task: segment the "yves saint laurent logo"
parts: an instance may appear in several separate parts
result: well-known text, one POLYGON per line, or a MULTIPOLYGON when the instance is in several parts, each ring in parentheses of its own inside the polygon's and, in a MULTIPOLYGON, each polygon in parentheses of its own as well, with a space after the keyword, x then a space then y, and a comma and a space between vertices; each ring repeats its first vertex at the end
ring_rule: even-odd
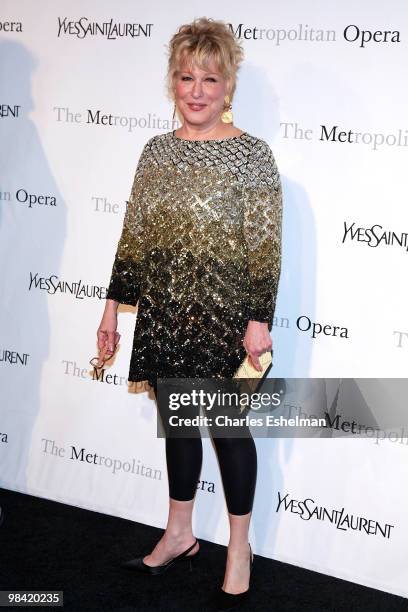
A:
POLYGON ((317 520, 331 524, 338 530, 347 531, 357 531, 364 534, 378 536, 389 540, 391 533, 391 529, 395 527, 394 525, 379 522, 379 521, 347 512, 344 507, 337 509, 318 505, 313 498, 306 498, 302 500, 291 498, 289 494, 282 495, 278 490, 278 503, 276 508, 276 512, 282 511, 287 512, 297 515, 304 521, 317 520))
POLYGON ((374 248, 381 246, 395 246, 401 248, 406 252, 408 251, 408 232, 395 232, 391 230, 385 229, 379 224, 374 224, 368 228, 357 226, 355 222, 349 224, 344 220, 344 225, 342 242, 343 244, 346 240, 364 243, 369 247, 374 248))
POLYGON ((82 39, 88 36, 100 36, 112 40, 119 38, 129 37, 133 38, 142 37, 146 38, 151 36, 153 24, 149 23, 142 24, 138 23, 120 22, 114 21, 112 17, 109 21, 92 21, 85 17, 81 17, 77 20, 70 20, 66 17, 62 18, 58 17, 58 38, 62 35, 73 36, 82 39))
POLYGON ((73 296, 77 299, 91 298, 106 299, 107 288, 101 286, 97 286, 85 283, 81 279, 71 282, 60 280, 57 275, 52 275, 48 277, 41 276, 37 273, 31 273, 30 271, 29 291, 36 289, 46 291, 48 294, 53 295, 57 293, 67 293, 73 296))

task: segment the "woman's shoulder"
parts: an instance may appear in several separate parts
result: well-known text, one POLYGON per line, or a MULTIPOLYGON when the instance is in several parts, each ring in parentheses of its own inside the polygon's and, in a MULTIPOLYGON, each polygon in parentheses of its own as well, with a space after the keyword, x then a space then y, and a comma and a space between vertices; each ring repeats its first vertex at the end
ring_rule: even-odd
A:
POLYGON ((247 132, 245 132, 252 146, 251 148, 253 153, 271 153, 272 151, 271 147, 267 141, 263 138, 252 134, 247 132))
POLYGON ((166 132, 164 133, 156 134, 150 137, 145 143, 143 147, 142 154, 144 157, 152 159, 159 159, 161 154, 167 149, 171 142, 171 138, 172 132, 166 132))
POLYGON ((172 134, 171 130, 170 132, 167 132, 156 134, 150 137, 147 141, 145 145, 146 147, 150 147, 150 148, 164 143, 164 142, 168 141, 170 137, 172 134))
POLYGON ((257 136, 249 135, 251 140, 251 146, 247 160, 245 177, 248 184, 257 184, 261 182, 272 184, 278 183, 279 179, 279 171, 272 148, 265 139, 257 136))

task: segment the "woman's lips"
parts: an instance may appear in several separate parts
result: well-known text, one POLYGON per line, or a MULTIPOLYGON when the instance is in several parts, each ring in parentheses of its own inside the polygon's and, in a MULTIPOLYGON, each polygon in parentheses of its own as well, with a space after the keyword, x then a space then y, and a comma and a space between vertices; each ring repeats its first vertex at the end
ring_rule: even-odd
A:
POLYGON ((196 104, 188 103, 189 108, 194 111, 199 111, 203 109, 206 105, 204 104, 196 104))

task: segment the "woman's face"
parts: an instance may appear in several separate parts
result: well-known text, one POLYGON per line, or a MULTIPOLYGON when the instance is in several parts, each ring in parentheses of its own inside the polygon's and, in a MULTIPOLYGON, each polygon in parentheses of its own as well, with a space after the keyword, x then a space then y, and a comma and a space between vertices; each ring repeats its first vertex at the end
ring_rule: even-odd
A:
POLYGON ((226 94, 229 94, 229 83, 218 70, 216 63, 212 60, 207 64, 206 71, 194 65, 189 67, 185 64, 181 66, 175 78, 175 101, 179 111, 182 115, 185 122, 194 126, 212 126, 217 124, 225 107, 224 98, 226 94))

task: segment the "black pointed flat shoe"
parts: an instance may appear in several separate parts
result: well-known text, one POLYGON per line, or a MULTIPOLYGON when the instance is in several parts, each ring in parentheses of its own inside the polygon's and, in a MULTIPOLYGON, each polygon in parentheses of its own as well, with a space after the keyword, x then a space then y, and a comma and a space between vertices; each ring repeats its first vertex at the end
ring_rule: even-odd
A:
MULTIPOLYGON (((241 593, 235 594, 229 593, 223 590, 222 587, 217 591, 215 605, 217 612, 227 612, 231 611, 236 610, 249 600, 248 599, 251 591, 251 585, 247 590, 241 593)), ((250 554, 250 578, 251 574, 253 562, 253 553, 249 542, 250 554)))
POLYGON ((200 550, 193 555, 187 556, 190 551, 194 548, 198 541, 196 538, 195 541, 190 547, 180 554, 166 562, 167 563, 157 566, 150 566, 144 563, 143 558, 145 555, 121 563, 120 567, 130 570, 152 575, 162 574, 170 567, 181 561, 189 560, 189 566, 190 572, 193 568, 194 564, 199 556, 200 550))

